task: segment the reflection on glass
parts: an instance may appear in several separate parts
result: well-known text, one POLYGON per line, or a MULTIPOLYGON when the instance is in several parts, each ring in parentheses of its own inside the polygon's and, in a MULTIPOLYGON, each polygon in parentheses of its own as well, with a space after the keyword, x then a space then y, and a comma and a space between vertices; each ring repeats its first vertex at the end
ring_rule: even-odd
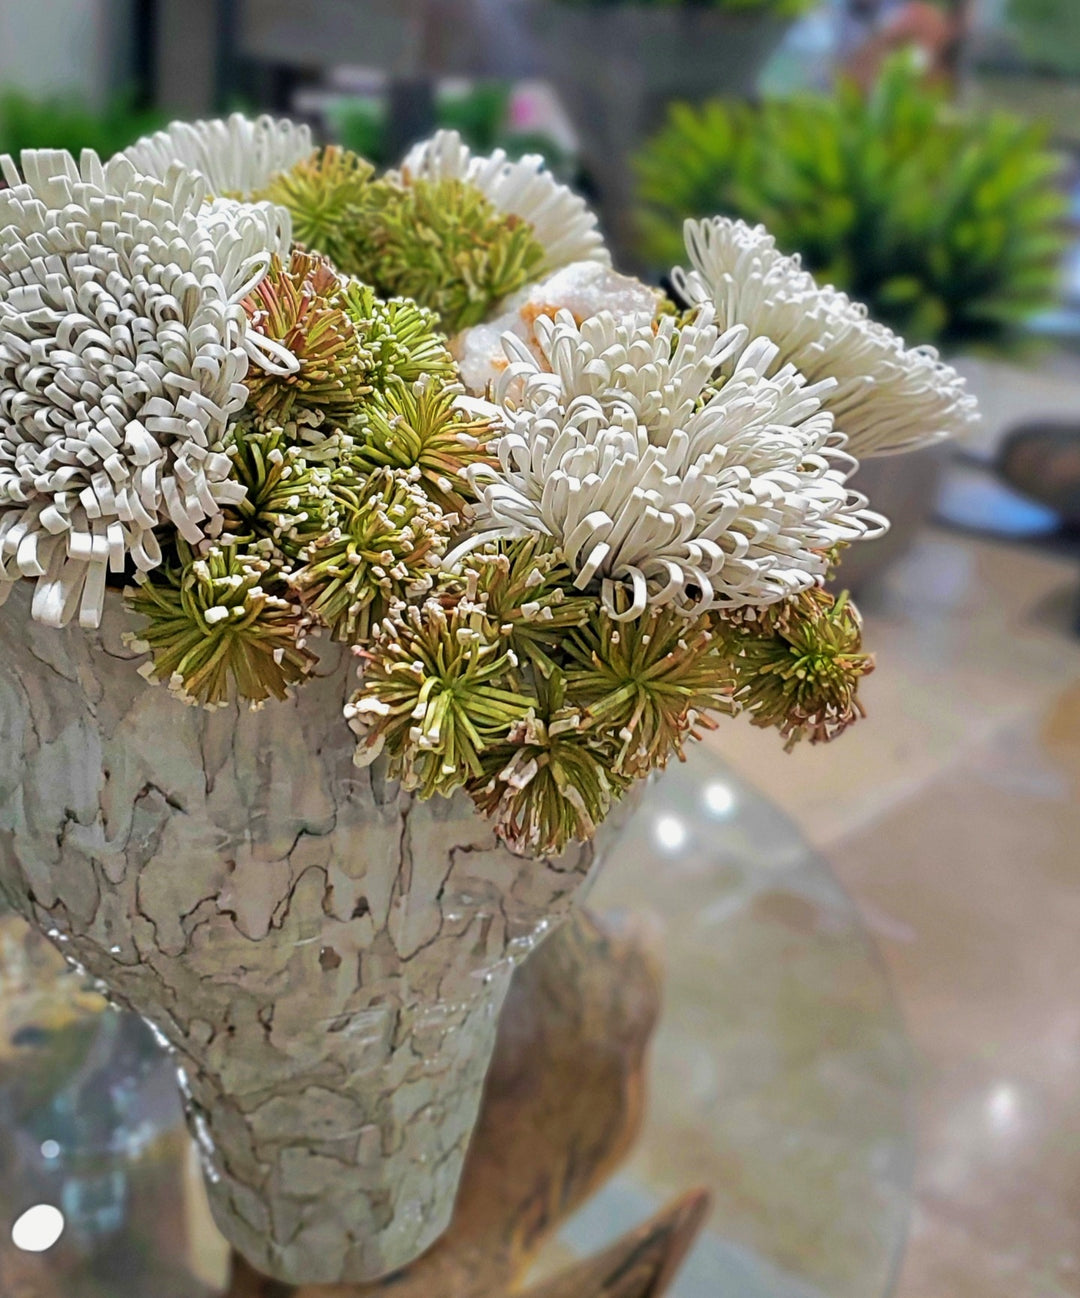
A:
POLYGON ((654 834, 657 844, 663 851, 671 853, 680 851, 686 843, 687 833, 685 825, 679 818, 669 815, 664 815, 657 818, 654 828, 654 834))
POLYGON ((707 811, 710 816, 717 819, 726 819, 734 812, 736 805, 736 797, 731 785, 723 781, 716 780, 705 785, 702 796, 702 800, 707 811))
POLYGON ((18 1217, 11 1230, 11 1237, 15 1247, 25 1252, 36 1253, 46 1252, 55 1245, 64 1231, 65 1221, 63 1214, 52 1205, 40 1204, 28 1209, 18 1217))

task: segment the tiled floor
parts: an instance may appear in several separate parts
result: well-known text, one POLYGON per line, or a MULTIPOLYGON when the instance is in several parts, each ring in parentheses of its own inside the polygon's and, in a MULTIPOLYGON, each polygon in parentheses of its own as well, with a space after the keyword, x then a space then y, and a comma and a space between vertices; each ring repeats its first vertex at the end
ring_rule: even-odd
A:
POLYGON ((916 1056, 919 1151, 913 1226, 898 1298, 1073 1298, 1080 1293, 1080 641, 1072 636, 1080 576, 1072 565, 1031 552, 931 531, 864 603, 868 644, 879 653, 878 671, 866 685, 871 717, 830 749, 798 751, 786 759, 768 734, 728 725, 712 737, 735 769, 791 815, 826 857, 861 909, 889 968, 916 1056))

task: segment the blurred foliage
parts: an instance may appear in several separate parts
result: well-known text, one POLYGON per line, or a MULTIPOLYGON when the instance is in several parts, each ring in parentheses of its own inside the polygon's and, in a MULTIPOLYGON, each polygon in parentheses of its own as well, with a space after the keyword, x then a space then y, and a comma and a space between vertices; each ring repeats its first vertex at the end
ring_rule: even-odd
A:
POLYGON ((747 14, 770 13, 785 17, 797 17, 816 4, 818 0, 561 0, 561 2, 581 7, 608 8, 630 5, 653 8, 701 8, 747 14))
POLYGON ((1076 0, 1010 0, 1007 13, 1010 24, 1016 33, 1022 51, 1027 60, 1040 68, 1069 73, 1080 73, 1080 14, 1076 0))
MULTIPOLYGON (((463 91, 441 91, 436 98, 436 126, 441 128, 458 130, 467 145, 479 153, 490 153, 500 147, 514 160, 527 153, 541 153, 554 174, 565 180, 573 179, 574 165, 570 156, 548 135, 511 129, 509 125, 512 85, 499 81, 480 81, 463 91)), ((335 140, 380 167, 394 165, 399 159, 390 156, 386 101, 372 97, 357 97, 340 102, 327 112, 328 126, 335 140)))
POLYGON ((681 220, 721 213, 766 224, 785 253, 801 253, 808 270, 845 290, 913 342, 945 345, 1004 344, 1024 320, 1052 303, 1060 272, 1066 202, 1058 182, 1060 162, 1048 149, 1044 127, 999 111, 967 116, 950 107, 942 91, 926 87, 906 57, 890 63, 869 96, 848 82, 829 95, 804 95, 754 106, 715 101, 698 108, 673 105, 666 126, 646 144, 638 159, 641 252, 651 264, 667 267, 684 259, 681 220))
POLYGON ((131 94, 119 95, 103 108, 95 109, 76 99, 60 97, 38 99, 12 88, 0 94, 0 152, 16 154, 23 149, 48 147, 66 149, 77 155, 84 148, 93 149, 106 158, 125 148, 142 135, 157 130, 167 119, 162 113, 137 107, 131 94))

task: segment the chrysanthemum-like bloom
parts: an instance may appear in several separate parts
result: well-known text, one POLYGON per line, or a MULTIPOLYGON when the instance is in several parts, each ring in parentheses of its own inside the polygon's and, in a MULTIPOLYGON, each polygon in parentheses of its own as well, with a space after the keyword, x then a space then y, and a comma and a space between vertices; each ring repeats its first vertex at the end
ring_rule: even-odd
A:
POLYGON ((846 594, 837 599, 827 589, 813 588, 790 600, 763 610, 746 610, 712 620, 719 650, 713 668, 717 680, 729 681, 733 711, 746 711, 755 727, 776 727, 785 739, 788 752, 805 737, 812 743, 830 742, 866 714, 858 697, 859 681, 874 670, 874 658, 862 650, 862 626, 860 616, 846 594))
POLYGON ((354 643, 368 639, 374 628, 393 609, 423 597, 433 588, 452 523, 428 498, 418 483, 420 472, 382 467, 354 485, 348 472, 340 471, 328 486, 327 518, 335 521, 299 553, 300 565, 289 579, 315 617, 337 637, 354 643))
POLYGON ((577 326, 569 312, 536 321, 541 361, 519 339, 507 338, 507 350, 515 358, 497 383, 496 395, 504 430, 496 445, 499 467, 474 469, 489 534, 554 536, 581 589, 600 578, 603 605, 618 620, 638 618, 648 605, 674 605, 689 610, 773 603, 817 583, 826 572, 831 547, 879 532, 883 524, 845 484, 855 465, 820 402, 829 385, 811 385, 790 365, 765 378, 763 372, 775 364, 775 348, 759 343, 743 352, 732 376, 715 389, 719 367, 738 355, 746 336, 742 327, 720 334, 708 305, 680 330, 670 316, 657 323, 647 314, 621 322, 605 312, 577 326))
POLYGON ((541 356, 535 337, 535 321, 542 316, 555 316, 559 310, 568 309, 578 323, 605 310, 620 318, 644 312, 655 314, 662 295, 638 279, 620 274, 597 260, 575 262, 524 288, 505 300, 497 317, 463 330, 451 340, 451 349, 459 363, 462 382, 470 392, 480 396, 507 366, 507 359, 502 339, 507 332, 513 333, 531 345, 536 355, 541 356))
POLYGON ((501 148, 488 157, 474 156, 456 131, 439 131, 430 139, 415 145, 401 167, 401 178, 430 181, 463 180, 478 188, 498 211, 518 217, 532 227, 534 237, 546 252, 538 273, 545 274, 576 261, 595 260, 609 266, 610 257, 597 226, 597 219, 582 199, 550 175, 541 156, 532 154, 512 162, 501 148))
POLYGON ((203 177, 211 196, 248 200, 265 189, 273 177, 311 156, 315 147, 309 127, 264 115, 253 120, 236 112, 227 119, 191 122, 175 121, 167 128, 142 138, 124 152, 141 173, 163 179, 176 163, 203 177))
POLYGON ((345 286, 330 264, 319 256, 295 250, 287 263, 275 256, 268 272, 243 304, 253 330, 263 337, 274 355, 283 347, 285 355, 298 363, 298 368, 282 374, 278 365, 269 370, 256 365, 248 376, 249 408, 270 424, 290 421, 317 423, 324 418, 334 422, 347 421, 372 386, 367 382, 371 361, 346 310, 345 286))
POLYGON ((0 192, 0 600, 19 576, 37 578, 32 615, 49 625, 63 625, 78 612, 82 626, 100 622, 107 571, 123 572, 129 557, 140 570, 152 569, 162 557, 153 529, 167 521, 192 545, 211 531, 222 506, 243 490, 229 479, 230 460, 218 448, 229 418, 244 405, 249 341, 241 300, 265 273, 278 234, 254 207, 234 212, 206 207, 204 181, 176 167, 163 180, 143 176, 122 156, 104 164, 90 151, 78 163, 65 151, 33 151, 22 155, 22 175, 10 157, 1 161, 9 189, 0 192))
POLYGON ((163 682, 182 700, 210 708, 223 707, 234 693, 255 706, 271 698, 285 699, 291 686, 303 681, 316 664, 315 654, 305 648, 306 620, 279 570, 265 559, 242 548, 211 546, 205 555, 197 555, 181 540, 175 554, 151 574, 141 574, 139 584, 127 592, 128 606, 146 622, 131 647, 153 656, 139 671, 148 679, 163 682))
POLYGON ((859 458, 900 452, 962 434, 978 420, 976 401, 966 390, 963 379, 929 347, 908 348, 900 337, 869 318, 866 308, 830 286, 819 286, 797 258, 783 255, 765 229, 722 217, 685 223, 686 245, 694 270, 675 269, 672 279, 679 292, 691 303, 710 302, 715 306, 721 327, 745 325, 751 338, 767 338, 778 346, 774 368, 792 364, 812 382, 832 378, 837 386, 822 399, 848 440, 848 450, 859 458))

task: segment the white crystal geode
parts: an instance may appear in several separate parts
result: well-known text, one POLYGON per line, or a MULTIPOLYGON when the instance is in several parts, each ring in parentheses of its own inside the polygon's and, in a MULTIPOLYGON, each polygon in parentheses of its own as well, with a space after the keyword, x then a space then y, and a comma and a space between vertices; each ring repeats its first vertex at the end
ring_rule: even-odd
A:
POLYGON ((213 1211, 223 1233, 257 1268, 288 1284, 368 1281, 406 1265, 447 1227, 494 1042, 497 1017, 514 965, 565 915, 594 860, 592 847, 576 846, 559 859, 526 859, 508 852, 465 796, 422 802, 352 762, 353 742, 341 710, 356 681, 348 652, 327 644, 316 675, 286 702, 206 713, 143 681, 123 633, 132 627, 120 597, 110 594, 100 630, 50 629, 30 620, 30 587, 18 587, 0 611, 0 888, 9 902, 56 940, 68 956, 102 981, 114 999, 146 1016, 174 1049, 191 1127, 203 1153, 213 1211))

